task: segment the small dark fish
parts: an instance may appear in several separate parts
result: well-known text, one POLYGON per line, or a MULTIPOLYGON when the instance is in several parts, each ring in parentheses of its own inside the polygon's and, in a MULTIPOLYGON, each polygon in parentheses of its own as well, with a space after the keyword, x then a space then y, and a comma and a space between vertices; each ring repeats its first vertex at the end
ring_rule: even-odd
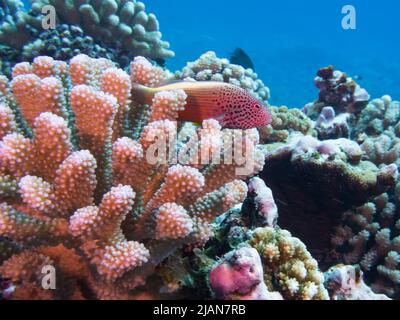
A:
POLYGON ((360 75, 354 75, 353 78, 355 80, 361 80, 364 78, 360 75))
POLYGON ((230 59, 230 63, 240 65, 247 69, 248 68, 255 70, 254 65, 251 59, 248 55, 244 50, 240 48, 236 48, 232 54, 231 55, 230 59))

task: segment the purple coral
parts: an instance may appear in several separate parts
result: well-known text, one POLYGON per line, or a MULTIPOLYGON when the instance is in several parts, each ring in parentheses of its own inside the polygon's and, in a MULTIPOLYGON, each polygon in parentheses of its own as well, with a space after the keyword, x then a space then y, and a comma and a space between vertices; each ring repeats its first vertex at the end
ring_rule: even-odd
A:
POLYGON ((349 77, 344 73, 338 70, 334 70, 333 66, 327 66, 329 67, 318 69, 317 76, 314 81, 316 87, 320 90, 318 102, 323 102, 325 106, 331 105, 339 112, 354 112, 364 107, 368 102, 370 97, 366 90, 362 88, 350 77, 349 77))

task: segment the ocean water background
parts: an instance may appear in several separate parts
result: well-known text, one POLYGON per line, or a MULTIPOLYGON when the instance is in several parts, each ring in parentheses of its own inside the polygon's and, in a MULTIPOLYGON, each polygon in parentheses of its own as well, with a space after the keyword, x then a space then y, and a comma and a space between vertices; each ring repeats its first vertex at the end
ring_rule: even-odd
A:
MULTIPOLYGON (((317 97, 317 90, 314 86, 313 80, 318 69, 331 64, 351 76, 358 75, 362 77, 358 82, 375 98, 389 93, 394 99, 400 99, 400 0, 394 0, 248 0, 143 0, 146 5, 146 11, 155 13, 159 20, 163 38, 169 41, 177 56, 167 61, 167 67, 172 70, 180 69, 189 61, 195 60, 203 53, 211 49, 221 57, 229 57, 234 48, 240 47, 246 51, 252 59, 259 77, 271 88, 271 104, 300 108, 317 97), (357 30, 343 30, 341 22, 343 17, 342 6, 352 4, 357 12, 357 30)), ((28 6, 29 0, 23 0, 28 6)))
POLYGON ((176 53, 176 57, 166 62, 169 68, 175 70, 183 67, 187 61, 192 61, 205 51, 214 50, 220 57, 228 57, 235 47, 241 47, 252 57, 258 75, 271 89, 271 103, 277 105, 287 105, 291 107, 301 107, 317 97, 317 91, 312 81, 318 68, 331 64, 350 75, 359 75, 363 78, 358 82, 375 98, 389 93, 394 99, 400 99, 400 0, 304 0, 300 1, 296 0, 201 0, 150 0, 145 1, 148 12, 154 12, 159 20, 163 38, 171 43, 171 47, 176 53), (348 4, 353 5, 357 13, 357 30, 343 30, 341 23, 343 15, 341 11, 343 6, 348 4))

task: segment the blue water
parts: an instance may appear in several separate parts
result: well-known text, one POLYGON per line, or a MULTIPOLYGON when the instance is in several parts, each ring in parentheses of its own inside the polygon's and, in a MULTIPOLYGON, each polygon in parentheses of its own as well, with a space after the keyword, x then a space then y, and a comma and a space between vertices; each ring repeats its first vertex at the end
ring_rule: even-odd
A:
POLYGON ((158 16, 163 38, 171 42, 171 47, 176 53, 176 57, 168 61, 167 66, 171 69, 178 69, 208 50, 215 50, 220 57, 227 56, 238 46, 244 49, 251 57, 260 78, 270 87, 272 96, 270 100, 271 104, 283 104, 293 107, 300 107, 316 98, 317 92, 313 84, 313 79, 318 68, 331 64, 350 75, 361 75, 363 79, 358 82, 369 91, 372 97, 379 97, 386 93, 400 100, 400 1, 396 0, 302 0, 282 0, 278 1, 262 0, 167 0, 150 0, 145 1, 148 12, 153 12, 158 16), (343 30, 341 24, 342 16, 341 9, 344 4, 354 5, 357 11, 357 30, 343 30))

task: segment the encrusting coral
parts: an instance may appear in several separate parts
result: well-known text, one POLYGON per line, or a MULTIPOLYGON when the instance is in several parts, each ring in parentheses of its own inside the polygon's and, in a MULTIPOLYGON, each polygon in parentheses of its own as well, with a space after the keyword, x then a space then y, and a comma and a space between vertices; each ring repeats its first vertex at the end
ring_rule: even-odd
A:
POLYGON ((216 217, 243 200, 247 191, 247 185, 240 180, 257 173, 264 164, 263 152, 257 148, 258 134, 256 129, 245 130, 222 129, 216 120, 205 120, 200 128, 184 124, 178 132, 176 120, 179 111, 186 107, 186 94, 181 90, 161 92, 155 96, 151 106, 136 104, 130 90, 132 81, 147 85, 155 85, 169 74, 139 56, 132 62, 130 75, 119 69, 109 60, 77 55, 68 64, 48 57, 37 57, 32 64, 20 63, 13 68, 13 78, 9 83, 5 77, 1 77, 0 114, 2 121, 0 148, 1 203, 0 208, 0 245, 11 241, 14 245, 7 248, 15 250, 2 258, 1 274, 15 285, 16 298, 33 298, 113 298, 126 299, 134 297, 134 289, 143 285, 159 264, 178 249, 185 247, 189 250, 203 245, 212 235, 210 224, 216 217), (199 162, 198 158, 213 152, 223 156, 228 149, 217 140, 199 140, 194 142, 188 138, 194 134, 207 138, 218 134, 235 142, 232 147, 250 150, 256 158, 250 171, 236 175, 236 170, 244 164, 199 162), (40 288, 41 268, 45 265, 53 265, 57 268, 58 289, 50 292, 40 288), (131 119, 141 114, 141 129, 134 128, 131 119), (188 153, 188 145, 196 152, 188 153), (24 269, 29 264, 29 273, 24 269))

